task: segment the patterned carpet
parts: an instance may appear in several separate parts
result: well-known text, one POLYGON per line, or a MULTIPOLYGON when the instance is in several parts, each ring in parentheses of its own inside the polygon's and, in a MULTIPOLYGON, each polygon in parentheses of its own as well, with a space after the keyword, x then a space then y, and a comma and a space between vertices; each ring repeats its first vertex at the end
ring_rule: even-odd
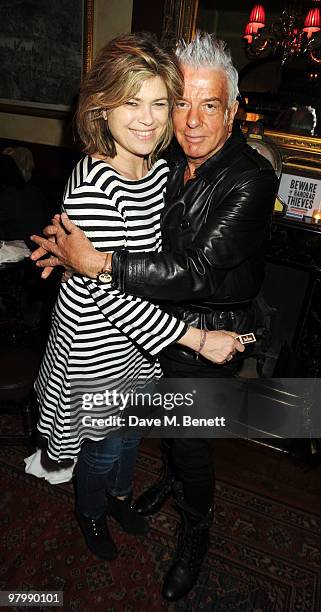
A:
MULTIPOLYGON (((217 483, 215 523, 212 530, 212 546, 196 587, 186 598, 175 604, 167 605, 160 596, 160 587, 175 541, 176 513, 169 503, 151 522, 151 533, 144 539, 126 536, 114 521, 111 527, 120 552, 117 560, 110 563, 98 560, 87 550, 73 515, 73 491, 71 483, 54 486, 23 472, 24 449, 0 448, 0 466, 1 482, 0 505, 1 518, 0 589, 5 590, 13 589, 64 590, 64 610, 86 612, 144 612, 148 610, 184 612, 201 611, 230 612, 320 612, 321 517, 310 514, 222 481, 217 483)), ((159 459, 145 448, 140 453, 136 471, 136 494, 154 480, 159 468, 159 459)), ((44 612, 53 608, 40 607, 44 612)))

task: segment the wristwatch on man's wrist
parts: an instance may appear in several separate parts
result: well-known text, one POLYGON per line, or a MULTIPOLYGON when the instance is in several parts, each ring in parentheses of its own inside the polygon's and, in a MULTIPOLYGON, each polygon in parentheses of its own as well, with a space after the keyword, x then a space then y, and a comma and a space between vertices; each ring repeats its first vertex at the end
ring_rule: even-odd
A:
POLYGON ((109 253, 107 253, 106 256, 104 265, 102 269, 97 275, 96 279, 100 282, 106 284, 111 283, 112 281, 112 270, 111 259, 109 265, 108 263, 109 257, 109 253))

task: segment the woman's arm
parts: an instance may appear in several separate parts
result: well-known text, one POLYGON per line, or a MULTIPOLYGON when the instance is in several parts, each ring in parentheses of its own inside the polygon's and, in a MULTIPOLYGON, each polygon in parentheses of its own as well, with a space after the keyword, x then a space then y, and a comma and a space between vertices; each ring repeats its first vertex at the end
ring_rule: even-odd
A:
POLYGON ((236 338, 238 334, 235 332, 228 332, 224 330, 220 331, 215 331, 199 330, 198 328, 190 327, 184 336, 180 339, 177 342, 194 350, 199 355, 217 364, 222 364, 232 359, 236 352, 243 352, 245 348, 236 338))

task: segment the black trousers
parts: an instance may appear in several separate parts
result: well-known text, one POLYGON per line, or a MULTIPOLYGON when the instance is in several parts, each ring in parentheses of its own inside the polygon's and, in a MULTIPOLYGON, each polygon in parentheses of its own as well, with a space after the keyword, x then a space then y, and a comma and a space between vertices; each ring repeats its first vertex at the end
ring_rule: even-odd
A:
MULTIPOLYGON (((213 440, 209 438, 171 438, 162 441, 162 451, 167 457, 170 468, 174 473, 176 478, 182 482, 185 503, 203 516, 213 504, 215 481, 213 440)), ((165 377, 172 378, 220 378, 234 376, 241 366, 240 362, 224 365, 218 365, 210 364, 204 360, 196 360, 192 357, 184 360, 184 353, 177 346, 163 352, 160 360, 165 377)))

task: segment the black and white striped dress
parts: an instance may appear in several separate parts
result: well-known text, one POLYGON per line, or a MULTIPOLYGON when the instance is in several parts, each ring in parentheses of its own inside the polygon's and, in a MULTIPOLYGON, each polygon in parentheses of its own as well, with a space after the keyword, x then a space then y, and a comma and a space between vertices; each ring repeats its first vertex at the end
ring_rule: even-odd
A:
MULTIPOLYGON (((92 380, 98 377, 107 375, 114 379, 123 378, 149 380, 161 375, 160 365, 155 357, 163 348, 179 339, 186 332, 186 325, 164 312, 157 306, 139 298, 124 294, 100 282, 76 274, 61 286, 53 314, 51 330, 45 354, 35 386, 40 404, 39 432, 48 439, 48 455, 55 460, 73 458, 78 454, 83 438, 99 439, 99 432, 89 432, 71 422, 70 399, 70 386, 73 379, 92 380)), ((131 180, 123 177, 103 161, 86 156, 76 166, 67 184, 64 199, 64 207, 71 220, 82 228, 97 250, 105 252, 123 248, 133 251, 152 251, 161 249, 160 217, 163 208, 168 168, 165 160, 158 160, 147 174, 141 180, 131 180)))

